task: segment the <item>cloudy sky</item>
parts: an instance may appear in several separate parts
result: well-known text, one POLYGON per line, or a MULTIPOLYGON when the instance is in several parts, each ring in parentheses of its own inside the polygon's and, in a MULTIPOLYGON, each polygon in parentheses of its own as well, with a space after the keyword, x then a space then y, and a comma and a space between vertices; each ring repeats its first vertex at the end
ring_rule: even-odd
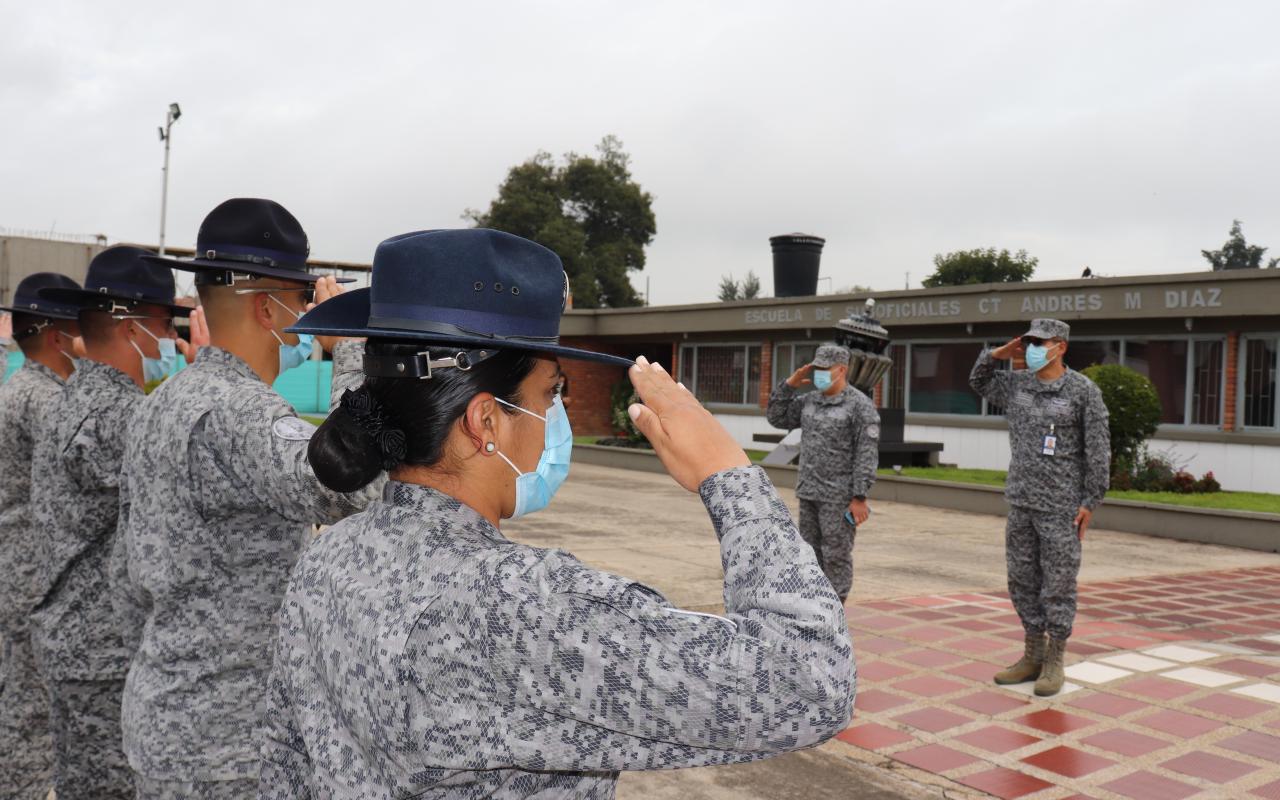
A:
POLYGON ((617 134, 632 155, 634 176, 655 198, 658 233, 636 287, 651 278, 654 304, 712 300, 721 275, 756 270, 771 293, 769 235, 799 230, 827 237, 822 271, 836 288, 860 282, 881 290, 919 284, 936 252, 985 246, 1024 248, 1041 260, 1037 278, 1076 277, 1085 265, 1107 275, 1202 270, 1201 248, 1220 246, 1233 217, 1243 219, 1247 237, 1280 255, 1280 6, 1273 2, 986 2, 411 2, 24 2, 0 0, 0 228, 107 234, 112 241, 156 241, 163 151, 155 130, 172 100, 185 112, 174 130, 167 241, 190 247, 202 215, 227 196, 265 196, 281 201, 304 222, 316 257, 367 262, 382 238, 410 230, 464 225, 463 209, 486 206, 509 167, 539 150, 588 152, 604 134, 617 134))

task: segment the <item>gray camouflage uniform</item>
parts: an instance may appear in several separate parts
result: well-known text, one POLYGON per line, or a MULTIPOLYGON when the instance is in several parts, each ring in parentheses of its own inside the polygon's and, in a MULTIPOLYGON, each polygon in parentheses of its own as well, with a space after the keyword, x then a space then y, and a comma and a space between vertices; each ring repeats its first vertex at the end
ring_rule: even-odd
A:
POLYGON ((53 747, 48 728, 49 707, 47 690, 37 670, 32 653, 28 620, 31 611, 43 595, 34 559, 37 537, 33 535, 30 511, 31 458, 37 427, 64 385, 58 374, 29 358, 0 388, 0 507, 0 754, 0 797, 43 798, 52 782, 53 747))
POLYGON ((41 535, 37 562, 45 595, 32 616, 32 644, 40 670, 49 689, 55 757, 54 786, 60 798, 133 798, 132 776, 121 745, 120 706, 130 655, 123 645, 112 605, 108 569, 119 513, 118 488, 128 420, 146 395, 128 375, 109 365, 82 358, 41 427, 32 462, 32 518, 41 535))
POLYGON ((586 566, 567 553, 518 545, 461 502, 425 487, 395 482, 387 484, 382 502, 326 531, 302 558, 285 599, 270 689, 259 798, 298 800, 305 798, 612 798, 619 770, 664 769, 745 762, 818 744, 845 728, 850 717, 856 673, 844 612, 768 479, 758 466, 718 472, 699 488, 721 543, 726 618, 675 610, 655 589, 586 566))
POLYGON ((1071 634, 1076 609, 1076 582, 1081 560, 1081 546, 1073 521, 1080 507, 1093 510, 1100 504, 1109 485, 1110 453, 1108 414, 1099 389, 1092 381, 1071 369, 1051 383, 1041 382, 1031 370, 1005 371, 986 349, 976 362, 970 380, 972 388, 990 402, 1005 409, 1012 453, 1006 484, 1005 498, 1011 506, 1006 529, 1006 554, 1010 597, 1027 633, 1047 631, 1052 639, 1065 641, 1071 634), (1042 454, 1044 439, 1052 425, 1056 440, 1055 455, 1042 454))
MULTIPOLYGON (((379 493, 379 481, 362 493, 344 495, 327 490, 317 481, 306 457, 311 427, 239 357, 215 347, 206 347, 192 366, 165 381, 133 417, 125 458, 121 504, 122 522, 113 561, 114 597, 127 643, 137 647, 127 679, 123 707, 124 745, 141 797, 239 797, 255 791, 259 766, 257 731, 261 723, 278 608, 292 567, 310 539, 312 523, 333 523, 362 508, 379 493)), ((335 347, 332 400, 361 379, 361 343, 348 340, 335 347)))
POLYGON ((769 424, 782 429, 800 428, 802 432, 800 462, 796 493, 800 503, 799 526, 801 537, 814 549, 820 565, 843 602, 851 591, 853 570, 852 555, 856 528, 843 517, 854 497, 866 496, 875 481, 879 457, 879 414, 872 401, 862 392, 850 385, 838 394, 827 396, 816 390, 801 395, 783 380, 771 394, 766 412, 769 424))

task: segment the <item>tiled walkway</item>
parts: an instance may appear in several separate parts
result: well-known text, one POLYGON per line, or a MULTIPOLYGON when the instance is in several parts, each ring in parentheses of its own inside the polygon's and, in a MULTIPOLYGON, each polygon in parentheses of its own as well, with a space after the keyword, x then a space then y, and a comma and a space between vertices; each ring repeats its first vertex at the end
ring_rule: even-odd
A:
POLYGON ((850 605, 849 618, 860 665, 855 720, 839 739, 998 797, 1175 800, 1179 798, 1280 798, 1280 567, 1176 575, 1081 585, 1079 615, 1068 649, 1068 684, 1059 696, 1045 700, 1030 695, 1030 685, 1001 688, 990 681, 995 671, 1019 658, 1022 645, 1021 627, 1004 593, 925 596, 850 605))

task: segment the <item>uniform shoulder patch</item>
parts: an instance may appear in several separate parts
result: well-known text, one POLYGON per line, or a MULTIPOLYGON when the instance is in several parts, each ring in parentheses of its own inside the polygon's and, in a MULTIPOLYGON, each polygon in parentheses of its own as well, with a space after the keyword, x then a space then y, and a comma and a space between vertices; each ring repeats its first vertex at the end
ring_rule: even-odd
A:
POLYGON ((880 435, 880 426, 877 424, 873 424, 866 426, 866 434, 869 438, 878 440, 880 435))
POLYGON ((272 426, 273 434, 279 438, 289 441, 306 441, 310 439, 316 430, 314 426, 304 420, 294 416, 284 416, 276 419, 272 426))

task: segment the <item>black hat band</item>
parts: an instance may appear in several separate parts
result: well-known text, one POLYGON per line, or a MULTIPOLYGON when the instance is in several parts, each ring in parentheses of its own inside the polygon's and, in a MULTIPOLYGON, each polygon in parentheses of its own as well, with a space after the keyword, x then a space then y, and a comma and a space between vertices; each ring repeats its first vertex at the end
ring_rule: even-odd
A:
POLYGON ((500 340, 518 340, 524 342, 551 344, 558 344, 558 321, 454 308, 447 308, 405 304, 372 302, 368 322, 369 327, 407 330, 448 335, 459 335, 500 340))
POLYGON ((230 261, 279 268, 295 268, 304 272, 306 268, 305 256, 300 262, 297 254, 266 248, 261 248, 227 244, 200 244, 197 256, 212 261, 230 261))
POLYGON ((363 372, 367 377, 390 378, 407 378, 428 379, 432 378, 434 370, 445 368, 456 368, 467 372, 477 364, 496 355, 498 350, 458 351, 454 356, 433 359, 428 351, 423 351, 407 356, 379 356, 366 353, 363 358, 363 372))

